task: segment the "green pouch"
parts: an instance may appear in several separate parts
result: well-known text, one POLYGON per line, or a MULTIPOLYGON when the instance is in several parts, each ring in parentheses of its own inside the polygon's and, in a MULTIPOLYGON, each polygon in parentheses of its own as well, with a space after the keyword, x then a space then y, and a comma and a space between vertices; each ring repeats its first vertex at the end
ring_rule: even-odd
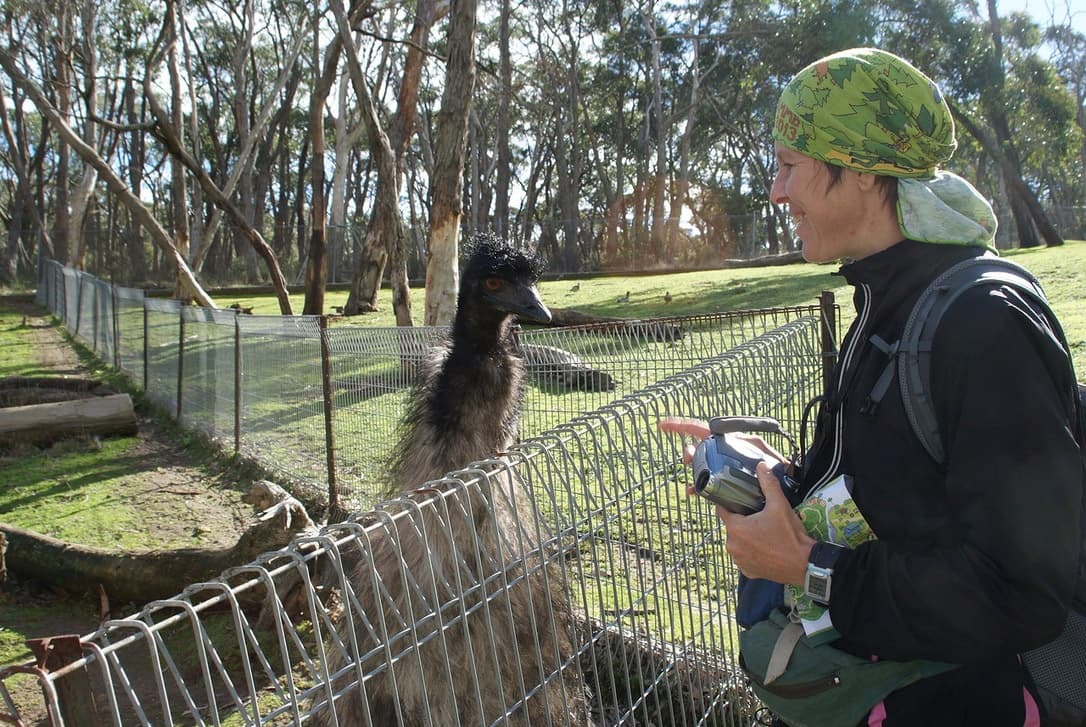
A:
POLYGON ((768 618, 740 632, 740 664, 751 680, 755 693, 775 715, 794 727, 854 727, 888 694, 915 681, 950 670, 957 665, 923 660, 902 661, 874 660, 854 656, 826 644, 814 645, 782 609, 775 609, 768 618), (772 660, 784 671, 767 684, 766 677, 772 660), (773 654, 783 633, 784 638, 775 660, 773 654))

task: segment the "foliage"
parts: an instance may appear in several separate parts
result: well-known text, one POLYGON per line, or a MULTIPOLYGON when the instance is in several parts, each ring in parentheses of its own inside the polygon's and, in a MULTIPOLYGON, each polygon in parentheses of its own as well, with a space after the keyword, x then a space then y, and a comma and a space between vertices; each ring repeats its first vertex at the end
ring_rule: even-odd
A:
MULTIPOLYGON (((685 268, 796 248, 786 215, 767 200, 774 164, 768 135, 780 87, 795 71, 821 55, 855 45, 877 44, 910 58, 936 79, 964 117, 1000 143, 981 144, 960 124, 959 154, 950 164, 1007 209, 1008 172, 997 169, 996 149, 1014 150, 1021 179, 1049 209, 1086 204, 1083 36, 1069 27, 1013 12, 993 22, 984 3, 888 0, 696 1, 643 5, 576 2, 556 5, 537 1, 509 7, 509 26, 499 23, 501 4, 482 7, 476 41, 478 68, 464 177, 462 235, 491 227, 542 247, 558 271, 685 268)), ((113 0, 95 5, 85 26, 80 5, 64 0, 55 10, 9 0, 3 29, 12 58, 174 236, 190 236, 190 262, 205 284, 266 281, 264 265, 236 226, 217 223, 217 212, 189 174, 187 219, 176 219, 168 198, 174 186, 161 134, 150 129, 143 82, 164 105, 181 108, 183 145, 220 189, 237 177, 229 199, 267 241, 290 282, 303 281, 314 225, 309 105, 335 25, 329 9, 285 0, 262 0, 239 6, 210 2, 181 7, 176 34, 181 97, 170 93, 163 5, 149 0, 113 0)), ((362 0, 354 49, 375 107, 375 134, 365 132, 360 101, 342 56, 333 70, 333 87, 321 118, 328 142, 324 155, 329 280, 344 283, 361 272, 380 185, 370 148, 381 134, 393 136, 404 111, 398 106, 416 14, 435 9, 435 22, 425 39, 415 128, 401 157, 398 196, 407 234, 406 264, 413 279, 424 277, 447 40, 445 6, 432 2, 378 6, 362 0)), ((98 180, 85 213, 73 202, 88 166, 83 158, 65 148, 20 87, 2 78, 8 132, 0 136, 0 214, 8 222, 0 285, 31 282, 40 251, 126 285, 173 287, 173 264, 98 180)), ((1084 234, 1076 226, 1059 230, 1067 237, 1084 234)))

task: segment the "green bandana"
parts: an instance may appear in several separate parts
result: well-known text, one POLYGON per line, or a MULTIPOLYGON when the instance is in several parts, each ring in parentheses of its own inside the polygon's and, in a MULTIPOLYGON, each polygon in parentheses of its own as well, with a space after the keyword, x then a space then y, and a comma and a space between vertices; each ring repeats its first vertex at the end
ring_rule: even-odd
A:
POLYGON ((954 121, 937 85, 905 60, 879 49, 857 48, 828 56, 799 71, 782 92, 773 129, 775 142, 819 161, 862 172, 899 178, 898 219, 903 233, 910 239, 928 242, 990 246, 995 235, 995 217, 989 204, 967 181, 951 173, 936 170, 939 164, 950 159, 956 148, 954 121))

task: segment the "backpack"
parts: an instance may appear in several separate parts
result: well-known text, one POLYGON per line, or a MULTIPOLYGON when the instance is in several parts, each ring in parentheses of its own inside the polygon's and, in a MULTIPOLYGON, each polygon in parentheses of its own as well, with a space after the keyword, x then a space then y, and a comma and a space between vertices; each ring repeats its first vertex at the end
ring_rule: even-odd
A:
MULTIPOLYGON (((1007 285, 1023 294, 1037 312, 1042 313, 1070 356, 1066 338, 1036 278, 1024 268, 1010 261, 989 254, 959 262, 940 275, 921 293, 906 322, 900 342, 888 344, 876 335, 870 341, 891 359, 874 386, 869 400, 876 405, 888 389, 896 369, 905 410, 913 431, 930 456, 939 464, 945 460, 939 429, 929 392, 932 342, 942 316, 958 296, 974 286, 996 284, 1007 285)), ((1082 507, 1083 539, 1080 549, 1079 576, 1071 611, 1063 631, 1053 642, 1021 655, 1040 693, 1051 725, 1086 725, 1086 502, 1084 498, 1082 507)), ((1086 482, 1086 384, 1077 383, 1077 439, 1084 458, 1083 471, 1086 482)))

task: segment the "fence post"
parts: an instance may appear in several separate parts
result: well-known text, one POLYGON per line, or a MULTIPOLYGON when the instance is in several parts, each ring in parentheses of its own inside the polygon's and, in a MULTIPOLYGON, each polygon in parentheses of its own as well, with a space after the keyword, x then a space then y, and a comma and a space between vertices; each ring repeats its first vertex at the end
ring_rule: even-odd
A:
POLYGON ((178 353, 177 376, 176 413, 176 419, 179 424, 182 423, 183 405, 184 354, 185 344, 185 320, 184 311, 186 304, 182 302, 179 312, 179 342, 178 353))
POLYGON ((241 430, 241 414, 242 372, 240 310, 235 309, 234 365, 234 436, 235 454, 240 454, 241 430))
POLYGON ((837 327, 835 297, 832 291, 823 291, 820 297, 821 348, 823 392, 828 391, 832 384, 833 371, 836 364, 837 355, 836 336, 837 327))
MULTIPOLYGON (((88 670, 85 666, 70 671, 55 681, 57 707, 63 724, 75 727, 93 727, 100 724, 92 692, 88 670)), ((64 635, 44 638, 32 639, 27 642, 34 654, 39 669, 46 673, 56 672, 79 660, 83 657, 80 637, 73 635, 64 635)), ((48 703, 49 697, 47 692, 46 697, 48 703)))
POLYGON ((120 340, 120 328, 118 318, 118 301, 117 286, 111 283, 110 287, 111 295, 112 317, 112 327, 114 358, 114 366, 119 372, 121 369, 120 340))
POLYGON ((328 511, 330 520, 339 512, 339 504, 335 456, 335 446, 333 422, 334 408, 333 383, 331 373, 330 351, 327 336, 327 316, 322 315, 318 317, 321 358, 321 370, 325 425, 327 470, 328 474, 328 496, 329 500, 328 511))
POLYGON ((147 300, 145 296, 141 305, 143 317, 143 388, 144 394, 149 396, 149 376, 148 372, 149 364, 149 325, 147 305, 147 300))

